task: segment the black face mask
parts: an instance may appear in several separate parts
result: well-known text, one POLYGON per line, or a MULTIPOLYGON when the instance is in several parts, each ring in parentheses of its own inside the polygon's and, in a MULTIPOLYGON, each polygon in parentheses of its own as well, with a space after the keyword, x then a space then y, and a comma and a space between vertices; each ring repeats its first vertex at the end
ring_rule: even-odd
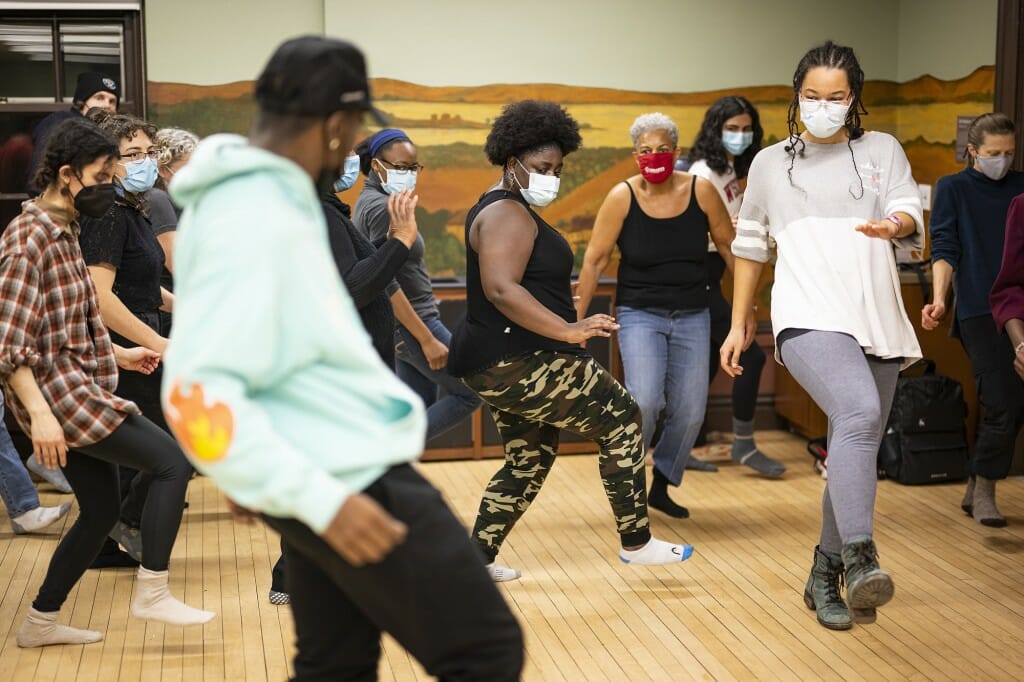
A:
POLYGON ((81 214, 89 217, 100 218, 108 212, 117 198, 115 187, 113 183, 102 183, 97 185, 84 186, 74 198, 74 207, 81 214))

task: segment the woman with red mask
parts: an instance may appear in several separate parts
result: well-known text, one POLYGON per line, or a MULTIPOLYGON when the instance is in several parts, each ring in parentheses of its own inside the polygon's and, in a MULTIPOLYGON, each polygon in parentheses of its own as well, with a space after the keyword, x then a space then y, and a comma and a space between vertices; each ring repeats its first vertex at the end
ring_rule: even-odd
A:
MULTIPOLYGON (((670 118, 660 113, 639 115, 630 130, 639 173, 612 188, 598 212, 579 278, 577 308, 580 319, 586 315, 600 275, 608 264, 616 245, 621 253, 616 296, 619 345, 627 388, 639 403, 642 413, 644 445, 649 448, 657 423, 663 418, 662 434, 653 451, 654 469, 648 505, 678 519, 690 514, 668 496, 668 485, 679 486, 693 445, 701 427, 706 406, 710 326, 706 263, 709 232, 731 272, 733 263, 729 247, 735 235, 730 216, 713 183, 673 168, 679 156, 677 127, 670 118)), ((747 345, 753 339, 753 315, 749 316, 747 345)))

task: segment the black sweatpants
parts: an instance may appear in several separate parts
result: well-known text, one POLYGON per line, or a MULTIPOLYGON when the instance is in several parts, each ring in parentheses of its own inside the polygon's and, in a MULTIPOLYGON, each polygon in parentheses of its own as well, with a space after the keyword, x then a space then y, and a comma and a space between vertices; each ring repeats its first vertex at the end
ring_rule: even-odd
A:
POLYGON ((130 414, 111 435, 95 444, 79 447, 68 453, 64 473, 73 490, 79 505, 79 517, 57 546, 33 607, 46 613, 59 610, 71 589, 96 557, 119 516, 120 500, 118 465, 140 470, 153 477, 141 518, 141 533, 143 545, 143 567, 155 571, 166 571, 181 519, 186 490, 192 469, 175 440, 144 417, 130 414))
POLYGON ((487 572, 466 531, 446 505, 439 492, 409 465, 394 466, 364 491, 409 528, 407 538, 380 563, 357 567, 350 565, 316 533, 299 521, 264 516, 266 523, 282 535, 287 563, 287 585, 295 622, 298 649, 294 664, 296 680, 377 680, 381 631, 387 631, 423 665, 427 672, 441 680, 489 681, 518 680, 523 662, 523 642, 520 627, 487 572))
POLYGON ((991 315, 986 315, 959 321, 959 336, 971 362, 981 409, 981 414, 972 455, 972 474, 993 480, 1005 479, 1011 467, 1014 447, 1018 432, 1024 423, 1024 385, 1013 368, 1014 351, 1008 336, 999 333, 991 315))

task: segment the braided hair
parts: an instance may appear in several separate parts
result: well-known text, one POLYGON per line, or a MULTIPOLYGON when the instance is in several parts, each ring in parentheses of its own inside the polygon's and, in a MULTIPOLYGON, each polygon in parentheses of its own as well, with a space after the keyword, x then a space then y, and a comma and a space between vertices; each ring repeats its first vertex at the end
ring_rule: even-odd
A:
POLYGON ((799 114, 799 94, 808 71, 818 67, 843 70, 846 74, 851 90, 852 98, 844 126, 848 133, 847 143, 856 175, 860 183, 860 194, 856 195, 849 191, 856 200, 862 198, 864 191, 863 181, 857 168, 851 142, 863 136, 865 132, 861 125, 861 114, 868 115, 862 101, 862 94, 864 83, 864 73, 852 48, 839 45, 831 41, 827 42, 808 51, 799 62, 793 77, 793 96, 787 112, 788 142, 784 149, 790 156, 791 161, 787 172, 791 186, 795 186, 793 182, 792 174, 797 155, 804 156, 805 144, 800 136, 797 122, 799 114))

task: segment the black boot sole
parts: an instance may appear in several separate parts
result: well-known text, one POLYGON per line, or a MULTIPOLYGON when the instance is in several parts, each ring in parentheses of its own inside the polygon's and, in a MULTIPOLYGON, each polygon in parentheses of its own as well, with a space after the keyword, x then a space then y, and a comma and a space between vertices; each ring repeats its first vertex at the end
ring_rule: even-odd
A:
POLYGON ((985 519, 980 519, 979 523, 987 527, 994 527, 999 528, 1008 526, 1006 519, 1004 518, 987 518, 985 519))
POLYGON ((850 608, 855 611, 862 610, 872 610, 889 602, 893 598, 895 591, 895 586, 890 576, 885 573, 879 573, 862 579, 856 586, 855 591, 847 584, 847 602, 850 608))
MULTIPOLYGON (((830 623, 823 620, 819 617, 817 617, 818 623, 827 629, 838 631, 843 631, 851 629, 853 626, 853 622, 847 623, 830 623)), ((809 610, 817 611, 816 607, 814 603, 813 597, 809 592, 805 590, 804 595, 804 602, 809 610)))
POLYGON ((961 505, 962 510, 964 511, 966 515, 971 516, 973 516, 973 505, 961 505))

